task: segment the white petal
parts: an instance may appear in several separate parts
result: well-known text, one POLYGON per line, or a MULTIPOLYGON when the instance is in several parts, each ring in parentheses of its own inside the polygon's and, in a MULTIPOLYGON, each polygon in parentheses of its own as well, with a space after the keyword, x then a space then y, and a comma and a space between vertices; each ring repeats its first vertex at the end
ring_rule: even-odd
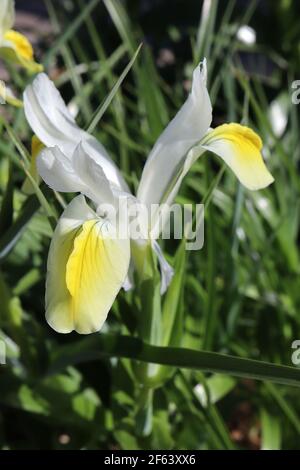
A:
POLYGON ((185 160, 187 153, 192 147, 198 143, 205 134, 210 125, 212 117, 212 108, 206 86, 206 64, 204 60, 201 70, 199 65, 194 71, 193 78, 192 90, 188 98, 180 110, 159 138, 148 158, 144 169, 138 191, 138 199, 142 202, 148 204, 159 203, 163 202, 167 192, 169 192, 185 160))
POLYGON ((67 290, 66 283, 66 268, 69 257, 73 249, 74 236, 85 220, 91 220, 95 218, 95 214, 88 206, 85 201, 84 197, 81 195, 73 199, 63 213, 59 220, 52 239, 48 256, 46 290, 46 317, 49 324, 57 331, 61 333, 67 333, 73 330, 73 319, 69 312, 70 295, 67 290))
POLYGON ((98 205, 102 203, 114 205, 114 196, 109 182, 102 168, 86 151, 86 145, 84 141, 76 147, 73 157, 73 163, 74 171, 79 177, 82 183, 81 193, 82 192, 91 199, 98 205))
POLYGON ((265 164, 261 153, 263 144, 260 138, 251 128, 234 123, 224 124, 210 131, 204 138, 201 144, 204 149, 211 151, 220 156, 234 173, 241 183, 247 188, 251 190, 256 190, 264 188, 268 186, 275 180, 268 170, 265 164))
POLYGON ((99 330, 102 326, 113 303, 126 277, 128 269, 130 256, 130 245, 128 239, 122 240, 115 238, 115 231, 111 224, 96 216, 85 203, 83 197, 79 196, 72 201, 62 216, 55 231, 49 252, 46 297, 46 315, 48 323, 57 331, 61 333, 67 333, 73 330, 83 334, 87 334, 99 330), (84 216, 86 220, 79 220, 84 216))
POLYGON ((86 145, 86 149, 92 159, 100 164, 107 178, 122 189, 129 190, 123 178, 118 169, 107 153, 103 146, 91 135, 79 128, 64 102, 59 92, 51 80, 44 73, 40 73, 35 79, 32 84, 26 87, 24 94, 24 108, 26 117, 33 131, 47 147, 51 147, 58 146, 63 153, 70 159, 71 159, 76 147, 81 141, 85 141, 86 145))
POLYGON ((41 177, 48 185, 48 186, 57 191, 64 192, 81 192, 82 186, 82 182, 75 172, 72 163, 58 147, 55 147, 43 149, 38 156, 36 162, 38 172, 41 177))
POLYGON ((80 192, 90 198, 96 205, 100 205, 101 203, 115 205, 115 199, 110 184, 105 175, 102 169, 86 152, 82 142, 75 149, 74 154, 71 160, 66 157, 62 151, 57 147, 43 149, 38 156, 37 161, 37 169, 40 176, 52 189, 62 192, 80 192))

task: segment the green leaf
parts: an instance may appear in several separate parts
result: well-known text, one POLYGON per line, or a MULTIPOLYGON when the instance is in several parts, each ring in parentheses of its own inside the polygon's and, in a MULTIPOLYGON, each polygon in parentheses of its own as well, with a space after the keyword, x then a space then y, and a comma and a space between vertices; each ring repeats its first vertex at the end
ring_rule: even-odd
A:
POLYGON ((205 386, 200 383, 194 388, 195 394, 201 403, 203 407, 207 407, 208 403, 215 404, 230 392, 234 387, 236 383, 236 380, 229 376, 216 374, 205 380, 205 386))
POLYGON ((185 240, 183 240, 180 245, 176 253, 174 270, 175 274, 167 291, 163 306, 163 345, 168 346, 179 346, 181 342, 183 329, 183 318, 184 310, 183 299, 184 277, 186 266, 186 253, 185 240))
POLYGON ((13 179, 13 170, 11 160, 9 163, 8 180, 5 193, 2 202, 0 213, 0 236, 4 234, 7 229, 12 225, 13 219, 13 196, 14 192, 13 179))
POLYGON ((280 450, 281 444, 281 430, 279 418, 275 416, 268 411, 264 408, 261 412, 261 416, 262 436, 261 450, 280 450))
POLYGON ((140 51, 142 44, 140 44, 129 63, 128 64, 118 79, 113 88, 106 98, 103 103, 101 103, 99 107, 94 114, 91 121, 87 127, 87 132, 92 133, 105 112, 118 91, 122 83, 132 67, 140 51))
POLYGON ((6 232, 0 239, 0 265, 5 258, 15 246, 21 236, 27 225, 40 206, 39 202, 35 195, 31 195, 27 199, 22 208, 19 216, 12 226, 6 232))
POLYGON ((139 339, 127 336, 117 336, 106 334, 100 334, 78 341, 73 344, 59 348, 58 347, 53 356, 51 365, 48 373, 53 373, 66 367, 66 365, 79 363, 92 360, 97 360, 109 357, 123 357, 147 363, 166 365, 181 368, 196 369, 207 372, 221 373, 238 377, 269 381, 299 387, 300 385, 300 369, 291 366, 277 365, 267 362, 236 357, 219 353, 200 351, 183 348, 163 347, 153 346, 145 343, 139 339))

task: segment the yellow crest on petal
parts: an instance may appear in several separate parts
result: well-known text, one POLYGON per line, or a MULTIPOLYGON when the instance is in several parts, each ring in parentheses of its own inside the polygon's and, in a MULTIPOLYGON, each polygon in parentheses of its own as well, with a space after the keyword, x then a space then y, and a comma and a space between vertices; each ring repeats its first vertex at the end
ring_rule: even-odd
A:
POLYGON ((215 153, 220 156, 231 169, 243 185, 252 191, 266 187, 274 181, 274 179, 266 167, 261 152, 263 146, 261 138, 250 128, 236 123, 231 123, 222 125, 210 131, 201 142, 202 147, 215 153))
POLYGON ((224 138, 235 143, 239 145, 253 145, 258 151, 262 151, 263 143, 259 135, 257 134, 250 128, 237 123, 231 123, 229 124, 224 124, 219 126, 212 131, 209 135, 210 139, 212 136, 216 139, 219 137, 224 138))

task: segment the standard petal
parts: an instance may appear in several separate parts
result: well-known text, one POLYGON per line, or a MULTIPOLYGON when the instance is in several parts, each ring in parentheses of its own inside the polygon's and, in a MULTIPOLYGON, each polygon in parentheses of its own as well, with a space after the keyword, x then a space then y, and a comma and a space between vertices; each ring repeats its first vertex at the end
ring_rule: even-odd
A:
POLYGON ((68 159, 72 159, 75 149, 79 143, 84 141, 86 150, 89 155, 95 162, 101 166, 108 180, 127 192, 128 187, 115 164, 110 158, 105 149, 95 138, 86 132, 79 128, 66 106, 59 92, 53 83, 46 75, 42 73, 37 76, 31 85, 27 86, 24 95, 24 108, 27 120, 34 132, 47 147, 51 147, 58 146, 68 159))
POLYGON ((188 151, 202 139, 210 125, 212 117, 212 109, 210 100, 206 86, 206 64, 204 60, 201 69, 199 65, 194 71, 193 78, 192 91, 184 104, 175 117, 170 123, 159 138, 149 156, 145 165, 138 191, 138 199, 147 205, 164 202, 166 195, 170 190, 185 160, 188 151))
POLYGON ((222 125, 210 131, 204 138, 201 144, 203 148, 213 152, 220 156, 231 169, 243 185, 250 190, 256 190, 264 188, 272 183, 274 179, 266 167, 261 154, 262 146, 262 142, 259 136, 251 129, 245 126, 238 124, 233 123, 222 125))
POLYGON ((83 196, 78 196, 68 207, 61 218, 57 227, 51 244, 48 261, 48 268, 46 298, 47 320, 51 327, 62 333, 67 333, 75 329, 78 333, 86 334, 100 330, 115 299, 125 280, 128 270, 130 254, 129 239, 121 240, 117 238, 114 230, 109 222, 100 219, 86 206, 83 196), (84 216, 87 217, 85 221, 78 219, 84 216))
POLYGON ((32 84, 26 87, 24 94, 24 109, 26 117, 30 125, 34 132, 47 147, 51 147, 58 146, 62 152, 70 158, 73 153, 76 146, 83 138, 83 133, 77 125, 68 110, 59 92, 54 85, 49 79, 46 74, 42 73, 35 78, 32 84))

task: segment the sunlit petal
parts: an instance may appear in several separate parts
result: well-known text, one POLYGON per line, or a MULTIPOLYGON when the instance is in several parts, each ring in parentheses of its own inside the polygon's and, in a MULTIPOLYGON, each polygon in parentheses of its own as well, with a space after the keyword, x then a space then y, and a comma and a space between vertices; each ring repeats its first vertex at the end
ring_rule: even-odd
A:
POLYGON ((68 207, 61 218, 56 229, 51 245, 48 261, 47 289, 46 296, 47 319, 50 325, 58 332, 67 333, 73 330, 85 334, 97 331, 101 328, 114 301, 126 277, 128 271, 130 252, 129 239, 121 240, 115 237, 115 231, 108 221, 101 220, 88 208, 82 196, 77 196, 68 207), (79 220, 81 216, 86 220, 79 220))
POLYGON ((127 192, 128 187, 114 162, 110 158, 103 146, 91 135, 79 128, 64 102, 59 92, 51 80, 44 74, 39 74, 35 79, 31 85, 27 86, 24 95, 24 108, 27 120, 34 132, 47 147, 51 147, 58 146, 67 158, 72 159, 75 149, 79 143, 84 141, 86 150, 89 155, 95 162, 101 166, 108 180, 127 192))
POLYGON ((90 198, 97 205, 102 203, 114 205, 115 201, 111 186, 99 164, 89 156, 85 149, 85 145, 81 143, 75 148, 74 155, 69 160, 64 153, 57 147, 43 149, 40 153, 37 160, 37 166, 39 174, 42 178, 52 189, 62 192, 80 192, 90 198))
POLYGON ((159 203, 163 202, 165 197, 185 160, 188 151, 202 139, 210 125, 212 117, 212 110, 210 100, 206 86, 206 64, 205 60, 201 67, 199 66, 194 70, 193 77, 192 91, 184 104, 175 117, 170 123, 159 138, 149 156, 145 165, 138 191, 138 199, 144 203, 149 204, 159 203))
POLYGON ((64 192, 81 192, 82 187, 82 183, 79 177, 74 170, 72 163, 58 147, 44 148, 39 154, 36 163, 38 172, 42 179, 46 182, 48 186, 57 191, 64 192))
POLYGON ((262 142, 260 138, 254 131, 247 127, 239 124, 232 123, 222 125, 210 131, 201 143, 203 148, 213 152, 220 156, 231 169, 243 185, 250 190, 256 190, 264 188, 271 184, 275 180, 266 167, 261 154, 262 146, 262 142))

